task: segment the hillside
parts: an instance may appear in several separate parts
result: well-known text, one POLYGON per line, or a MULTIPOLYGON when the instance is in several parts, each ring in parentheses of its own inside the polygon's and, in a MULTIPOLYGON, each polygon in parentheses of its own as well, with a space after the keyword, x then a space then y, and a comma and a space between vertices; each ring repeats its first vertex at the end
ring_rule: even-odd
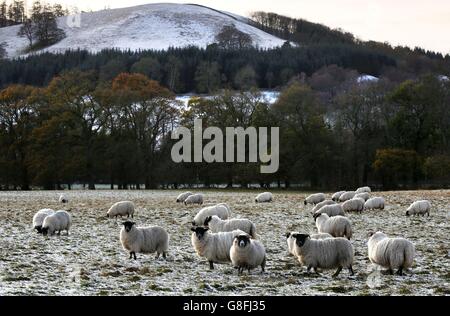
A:
MULTIPOLYGON (((51 52, 62 52, 68 50, 84 49, 93 52, 112 48, 138 50, 162 50, 171 47, 185 47, 191 45, 199 47, 204 47, 214 42, 214 39, 224 25, 233 25, 239 30, 251 36, 254 46, 265 48, 271 48, 283 45, 284 40, 265 32, 246 23, 247 19, 230 13, 222 12, 209 8, 196 5, 184 4, 149 4, 145 5, 117 9, 113 9, 81 14, 80 27, 70 27, 71 23, 64 17, 59 19, 58 24, 65 32, 67 37, 58 43, 43 50, 51 52)), ((7 53, 10 58, 20 56, 27 45, 27 39, 16 36, 20 26, 0 28, 0 41, 6 43, 7 53)))

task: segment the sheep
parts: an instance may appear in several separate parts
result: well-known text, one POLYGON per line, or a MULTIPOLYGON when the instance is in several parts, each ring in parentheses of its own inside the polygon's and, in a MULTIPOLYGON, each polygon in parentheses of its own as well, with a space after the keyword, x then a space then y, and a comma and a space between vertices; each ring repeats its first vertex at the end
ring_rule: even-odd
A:
POLYGON ((177 203, 183 203, 188 196, 193 195, 193 193, 191 192, 184 192, 186 193, 182 193, 179 195, 178 196, 176 200, 177 203))
POLYGON ((214 269, 214 263, 227 263, 231 261, 230 256, 230 249, 233 243, 234 238, 237 236, 246 233, 240 230, 237 230, 230 232, 210 233, 208 228, 199 226, 195 228, 195 226, 191 228, 192 233, 191 240, 193 246, 198 256, 204 257, 208 260, 210 269, 214 269))
POLYGON ((202 205, 203 203, 204 198, 203 194, 194 194, 189 196, 184 200, 184 204, 186 205, 191 204, 197 204, 202 205))
POLYGON ((318 210, 324 206, 328 205, 332 205, 336 204, 336 202, 332 200, 326 200, 324 201, 323 201, 315 205, 312 210, 312 213, 314 213, 318 210))
POLYGON ((60 203, 64 204, 69 202, 68 198, 63 194, 62 193, 59 197, 59 203, 60 203))
POLYGON ((330 217, 326 214, 315 214, 314 217, 316 222, 316 226, 320 234, 321 233, 328 233, 334 237, 345 237, 350 240, 353 234, 352 227, 350 220, 344 216, 340 216, 330 217))
POLYGON ((353 198, 356 194, 356 192, 352 191, 348 191, 344 192, 341 196, 340 194, 339 200, 340 202, 344 202, 353 198))
POLYGON ((44 236, 54 235, 56 231, 59 236, 64 229, 67 233, 69 236, 69 230, 71 226, 72 222, 71 215, 67 212, 63 210, 59 210, 53 214, 46 217, 45 218, 42 225, 42 232, 44 236))
POLYGON ((313 204, 315 205, 325 200, 326 199, 325 194, 321 193, 318 193, 310 195, 305 199, 304 204, 305 205, 309 204, 313 204))
POLYGON ((384 198, 380 197, 373 197, 366 201, 364 205, 364 209, 368 210, 379 209, 383 210, 385 206, 385 202, 384 198))
POLYGON ((165 258, 169 247, 169 235, 165 229, 158 226, 140 227, 136 227, 136 223, 129 221, 122 223, 123 227, 121 228, 120 235, 120 241, 124 250, 129 251, 130 254, 129 259, 133 258, 137 261, 136 253, 157 253, 156 258, 157 260, 162 253, 164 259, 165 258))
POLYGON ((129 201, 121 201, 112 205, 108 211, 106 215, 106 217, 112 218, 113 217, 117 218, 119 216, 121 217, 127 215, 128 219, 131 215, 131 218, 135 218, 134 217, 135 206, 133 202, 129 201))
POLYGON ((273 197, 272 193, 268 192, 258 194, 255 198, 255 203, 266 203, 271 202, 273 201, 273 197))
POLYGON ((318 240, 316 239, 312 239, 308 234, 296 234, 292 236, 295 240, 294 251, 297 255, 299 262, 307 267, 308 273, 313 268, 318 275, 318 268, 327 269, 337 268, 336 272, 332 276, 337 277, 343 268, 347 268, 352 276, 354 273, 352 266, 354 257, 354 249, 351 243, 344 238, 330 238, 318 240))
POLYGON ((365 200, 361 198, 354 198, 344 202, 342 205, 343 210, 346 212, 357 212, 362 213, 365 204, 365 200))
POLYGON ((365 200, 363 201, 367 201, 370 197, 370 194, 368 192, 364 192, 362 193, 358 193, 353 197, 356 198, 361 198, 365 200))
POLYGON ((395 272, 399 275, 403 275, 403 269, 407 269, 412 266, 415 254, 415 248, 412 242, 403 238, 390 238, 382 232, 377 232, 369 238, 367 245, 368 245, 368 253, 370 261, 374 264, 387 268, 390 274, 392 274, 395 268, 399 271, 395 272))
POLYGON ((429 217, 430 216, 431 204, 428 200, 419 200, 421 201, 416 201, 409 206, 406 212, 406 216, 415 215, 420 215, 425 216, 426 213, 429 217))
POLYGON ((359 193, 371 193, 371 188, 367 186, 363 187, 361 187, 356 190, 357 195, 359 193))
MULTIPOLYGON (((288 249, 289 254, 296 256, 295 251, 294 253, 295 247, 295 238, 292 236, 296 234, 301 234, 298 232, 287 232, 285 236, 286 238, 288 249)), ((318 234, 314 234, 310 235, 311 239, 320 239, 333 238, 333 236, 327 233, 316 233, 318 234)))
POLYGON ((346 192, 347 191, 339 191, 335 193, 332 196, 332 200, 337 202, 342 194, 346 192))
POLYGON ((262 274, 265 270, 266 258, 266 252, 264 247, 262 243, 257 240, 251 239, 249 235, 245 234, 242 234, 235 237, 232 245, 230 249, 230 258, 232 263, 235 268, 238 268, 238 276, 242 273, 244 269, 248 269, 249 274, 251 270, 261 265, 262 274))
POLYGON ((228 219, 231 215, 231 213, 227 205, 225 204, 217 204, 217 205, 206 207, 202 209, 197 213, 192 222, 192 225, 197 226, 199 226, 204 225, 205 221, 208 216, 212 216, 215 215, 219 217, 220 219, 224 220, 228 219))
POLYGON ((39 234, 42 233, 42 227, 44 220, 47 216, 52 215, 56 212, 55 211, 51 209, 42 209, 35 213, 35 214, 33 217, 32 226, 33 224, 33 229, 36 229, 39 234))
POLYGON ((216 215, 212 215, 214 216, 209 216, 205 219, 204 226, 209 227, 212 233, 223 232, 228 232, 239 229, 250 235, 254 239, 256 239, 256 228, 255 224, 251 221, 247 219, 235 218, 233 219, 223 220, 216 215))
POLYGON ((315 214, 322 214, 322 213, 326 214, 331 217, 340 215, 344 216, 345 214, 343 207, 339 204, 336 204, 332 205, 326 205, 321 208, 314 213, 315 214))

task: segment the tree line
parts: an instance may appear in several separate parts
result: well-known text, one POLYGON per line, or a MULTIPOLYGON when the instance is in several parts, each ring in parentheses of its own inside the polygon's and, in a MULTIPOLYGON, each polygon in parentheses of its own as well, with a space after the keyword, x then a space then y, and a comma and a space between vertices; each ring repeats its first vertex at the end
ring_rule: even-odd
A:
POLYGON ((175 101, 175 94, 169 88, 141 73, 121 73, 110 80, 101 80, 100 72, 73 70, 56 76, 44 87, 17 84, 11 85, 0 91, 0 188, 5 189, 28 189, 32 188, 57 189, 80 183, 93 190, 96 184, 106 184, 123 189, 178 188, 184 186, 203 185, 207 187, 219 185, 247 187, 254 184, 265 187, 274 183, 285 188, 348 189, 364 184, 386 189, 448 186, 450 178, 450 83, 447 79, 431 74, 398 83, 386 79, 370 82, 358 82, 358 72, 333 65, 324 67, 314 74, 294 79, 283 89, 277 103, 271 104, 263 99, 254 82, 252 87, 242 90, 219 89, 208 98, 193 97, 186 109, 175 101), (171 149, 175 141, 169 135, 178 126, 192 127, 195 118, 202 118, 204 127, 280 127, 280 170, 274 174, 260 174, 258 163, 174 163, 171 159, 171 149))

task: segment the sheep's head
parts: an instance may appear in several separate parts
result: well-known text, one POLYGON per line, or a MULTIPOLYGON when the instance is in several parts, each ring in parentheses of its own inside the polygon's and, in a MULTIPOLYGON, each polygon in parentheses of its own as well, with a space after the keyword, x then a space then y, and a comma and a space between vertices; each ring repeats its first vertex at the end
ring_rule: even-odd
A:
POLYGON ((41 233, 45 236, 47 236, 49 233, 49 227, 42 227, 41 229, 41 233))
POLYGON ((41 225, 33 227, 36 229, 39 234, 42 233, 42 226, 41 225))
POLYGON ((410 216, 410 215, 409 211, 406 211, 406 216, 410 216))
POLYGON ((199 227, 193 227, 192 226, 191 231, 193 231, 198 239, 201 240, 205 234, 205 233, 210 229, 206 227, 202 227, 198 226, 199 227))
POLYGON ((297 247, 302 247, 305 243, 310 237, 310 235, 304 234, 295 234, 291 235, 296 239, 296 244, 299 246, 297 247))
POLYGON ((304 204, 305 205, 307 205, 307 201, 305 199, 304 204))
POLYGON ((207 216, 204 222, 204 226, 208 226, 209 222, 212 220, 212 216, 208 216, 208 218, 207 216))
POLYGON ((126 232, 130 232, 132 228, 136 223, 135 222, 127 221, 125 222, 122 223, 122 224, 124 227, 126 232))
POLYGON ((181 201, 178 199, 177 198, 176 203, 179 203, 181 201))
POLYGON ((245 248, 249 243, 250 245, 250 236, 247 234, 243 234, 235 237, 233 243, 239 247, 241 248, 245 248))
POLYGON ((318 218, 323 214, 321 213, 314 213, 313 217, 315 221, 317 221, 317 217, 318 218))

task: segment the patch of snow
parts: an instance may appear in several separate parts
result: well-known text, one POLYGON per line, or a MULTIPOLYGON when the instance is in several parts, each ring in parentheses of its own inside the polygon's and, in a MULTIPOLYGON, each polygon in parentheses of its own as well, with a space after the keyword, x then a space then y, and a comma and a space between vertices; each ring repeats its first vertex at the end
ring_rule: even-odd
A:
POLYGON ((362 75, 357 78, 357 82, 360 83, 374 82, 378 82, 379 80, 379 78, 369 75, 366 74, 362 75))
MULTIPOLYGON (((284 40, 271 35, 246 23, 246 18, 201 6, 181 4, 150 4, 125 8, 104 10, 82 14, 78 16, 63 17, 58 19, 58 25, 66 32, 67 38, 41 51, 56 52, 62 52, 69 50, 83 49, 93 52, 114 48, 126 50, 136 50, 143 49, 164 50, 170 47, 185 47, 190 46, 205 47, 214 42, 216 36, 224 25, 234 25, 237 29, 250 35, 255 46, 262 48, 273 48, 283 45, 284 40), (79 27, 73 27, 76 20, 80 20, 79 27)), ((0 41, 6 43, 6 49, 9 59, 22 55, 28 44, 27 39, 16 36, 21 26, 12 26, 0 29, 0 41)))

